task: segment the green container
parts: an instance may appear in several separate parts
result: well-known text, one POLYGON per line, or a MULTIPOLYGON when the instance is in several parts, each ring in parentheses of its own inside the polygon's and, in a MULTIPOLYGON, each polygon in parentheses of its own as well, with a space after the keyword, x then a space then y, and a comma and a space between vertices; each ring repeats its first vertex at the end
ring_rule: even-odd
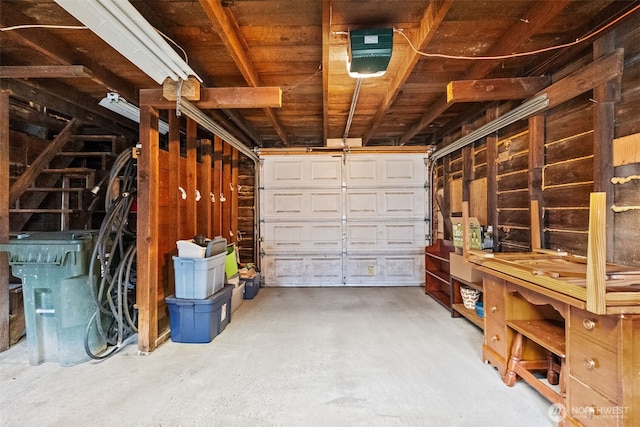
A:
MULTIPOLYGON (((96 236, 93 232, 82 231, 70 232, 46 232, 24 233, 4 245, 0 245, 0 250, 9 252, 9 261, 14 275, 22 279, 27 341, 30 364, 36 365, 46 361, 57 361, 63 366, 70 366, 90 359, 84 347, 86 327, 97 308, 90 287, 89 267, 96 236)), ((94 326, 88 340, 89 346, 94 354, 99 353, 106 348, 106 343, 94 326)))

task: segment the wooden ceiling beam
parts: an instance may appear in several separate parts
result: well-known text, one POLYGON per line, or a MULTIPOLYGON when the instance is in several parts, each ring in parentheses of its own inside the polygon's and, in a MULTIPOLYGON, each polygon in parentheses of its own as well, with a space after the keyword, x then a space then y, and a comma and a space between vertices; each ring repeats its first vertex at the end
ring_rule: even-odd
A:
MULTIPOLYGON (((363 145, 366 145, 382 121, 383 118, 397 97, 403 84, 407 81, 421 57, 418 53, 411 51, 410 55, 402 61, 403 67, 399 72, 395 74, 392 81, 389 85, 384 97, 378 107, 367 132, 363 137, 363 145)), ((429 44, 453 3, 453 0, 436 0, 430 2, 423 15, 417 34, 417 40, 412 41, 418 51, 424 51, 429 44)))
POLYGON ((539 77, 509 78, 493 79, 452 81, 447 86, 447 103, 458 102, 478 102, 504 100, 525 99, 530 97, 551 84, 551 78, 547 76, 539 77))
MULTIPOLYGON (((200 100, 191 102, 201 110, 216 109, 263 108, 278 108, 282 106, 282 92, 280 88, 276 87, 241 87, 237 88, 200 88, 200 100)), ((141 91, 140 100, 140 104, 150 105, 158 109, 175 109, 176 105, 176 101, 170 101, 163 97, 163 89, 146 89, 141 91)))
MULTIPOLYGON (((543 27, 570 4, 571 0, 560 0, 552 2, 535 2, 526 15, 526 19, 516 21, 492 46, 483 56, 493 56, 513 52, 543 27)), ((449 105, 446 99, 437 101, 433 106, 428 108, 425 114, 399 138, 399 144, 404 144, 428 125, 447 109, 449 105), (436 115, 434 109, 439 109, 436 115)), ((471 66, 465 74, 464 79, 472 80, 485 78, 493 70, 500 65, 501 61, 479 60, 471 66)))
POLYGON ((81 65, 69 65, 67 66, 0 66, 0 78, 93 78, 92 73, 85 67, 81 65))
MULTIPOLYGON (((116 91, 127 99, 135 102, 138 98, 138 92, 136 87, 103 66, 97 61, 84 54, 49 32, 38 31, 34 32, 11 31, 3 33, 3 37, 12 38, 18 43, 28 46, 36 51, 61 64, 70 65, 82 65, 88 69, 92 80, 101 85, 108 91, 116 91)), ((0 15, 0 24, 4 27, 26 24, 39 24, 28 17, 5 6, 0 15)))
POLYGON ((2 87, 10 90, 13 97, 34 102, 58 113, 81 120, 84 125, 96 126, 105 130, 121 134, 131 139, 137 139, 137 124, 126 118, 102 107, 91 97, 69 86, 49 80, 43 81, 11 79, 2 80, 2 87))
MULTIPOLYGON (((223 43, 239 69, 245 80, 250 86, 257 88, 262 86, 259 76, 251 59, 247 53, 249 51, 247 43, 241 33, 240 27, 228 8, 224 8, 219 0, 198 0, 201 6, 209 19, 214 30, 223 43)), ((264 110, 272 125, 286 147, 288 144, 288 139, 282 123, 274 110, 270 107, 266 107, 264 110)))

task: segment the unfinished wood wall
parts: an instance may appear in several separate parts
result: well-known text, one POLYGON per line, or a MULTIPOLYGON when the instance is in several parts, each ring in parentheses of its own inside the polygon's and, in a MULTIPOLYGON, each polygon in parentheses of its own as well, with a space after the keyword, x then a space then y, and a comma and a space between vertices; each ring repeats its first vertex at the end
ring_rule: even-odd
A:
POLYGON ((141 141, 142 147, 138 161, 138 276, 137 301, 139 309, 139 348, 143 351, 151 351, 166 337, 169 324, 168 309, 163 299, 175 292, 173 257, 177 255, 176 240, 192 239, 198 233, 207 237, 222 236, 230 243, 235 243, 238 229, 238 151, 216 136, 211 135, 199 128, 196 122, 190 119, 177 119, 174 114, 169 114, 170 120, 169 142, 160 146, 157 130, 157 111, 148 105, 141 108, 141 141), (187 138, 180 138, 182 128, 187 138))
MULTIPOLYGON (((614 223, 614 260, 621 263, 640 264, 640 210, 636 209, 640 206, 640 173, 640 28, 634 22, 629 22, 616 30, 616 46, 625 48, 625 56, 624 73, 620 84, 621 90, 620 100, 615 103, 615 131, 614 138, 622 140, 626 140, 623 160, 614 164, 614 176, 621 178, 620 183, 614 185, 614 204, 621 212, 612 212, 614 223), (624 210, 628 207, 637 207, 634 209, 624 210), (635 175, 636 179, 626 179, 635 175)), ((617 145, 614 141, 614 158, 617 145)))
MULTIPOLYGON (((608 210, 607 261, 640 266, 640 29, 630 23, 594 42, 593 55, 585 54, 554 74, 552 95, 561 99, 553 107, 526 121, 521 121, 485 139, 491 143, 480 141, 454 153, 438 163, 434 176, 436 195, 439 190, 448 205, 436 208, 456 215, 463 200, 470 200, 470 215, 482 218, 480 222, 495 225, 498 242, 495 249, 502 251, 526 251, 532 249, 531 220, 539 215, 542 228, 542 247, 563 250, 586 256, 588 237, 588 213, 590 193, 596 191, 607 192, 608 210), (618 49, 624 49, 624 69, 622 74, 608 80, 598 80, 597 71, 590 90, 580 93, 590 83, 572 75, 618 49), (539 200, 540 213, 530 213, 532 199, 539 200), (495 138, 495 155, 492 147, 495 138)), ((463 124, 460 135, 469 129, 476 129, 491 119, 488 108, 486 121, 463 124)), ((438 237, 451 238, 446 231, 438 237)), ((457 137, 443 140, 443 146, 457 137)))
POLYGON ((545 247, 552 249, 559 249, 586 256, 589 200, 590 193, 594 190, 594 135, 592 94, 588 93, 563 104, 546 113, 546 138, 545 145, 546 161, 543 168, 542 183, 544 226, 545 247))

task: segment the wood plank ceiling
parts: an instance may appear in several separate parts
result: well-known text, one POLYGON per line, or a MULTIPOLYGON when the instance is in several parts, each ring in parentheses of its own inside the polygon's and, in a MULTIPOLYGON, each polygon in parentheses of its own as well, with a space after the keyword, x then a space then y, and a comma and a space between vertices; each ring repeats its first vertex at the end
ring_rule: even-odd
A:
MULTIPOLYGON (((423 145, 437 142, 446 134, 456 131, 464 121, 476 116, 495 100, 448 102, 446 90, 450 81, 549 76, 562 65, 590 53, 588 42, 539 54, 496 60, 463 60, 419 55, 409 46, 409 39, 419 52, 464 56, 499 56, 557 46, 591 34, 638 4, 630 1, 508 0, 471 1, 461 0, 181 0, 136 1, 132 3, 151 24, 185 50, 189 65, 203 78, 205 87, 247 87, 278 86, 283 92, 282 107, 207 111, 221 124, 250 146, 274 147, 323 146, 328 138, 362 138, 365 145, 423 145), (347 76, 346 63, 349 30, 367 28, 394 28, 393 53, 385 76, 362 80, 358 98, 354 98, 357 80, 347 76)), ((139 88, 155 88, 157 84, 89 30, 35 27, 0 31, 0 82, 28 107, 35 104, 66 117, 83 110, 81 118, 103 128, 111 122, 115 133, 126 127, 135 131, 136 125, 97 106, 107 91, 115 91, 136 104, 139 88), (20 73, 14 66, 44 67, 72 65, 83 68, 30 68, 20 73), (54 100, 62 98, 75 108, 53 107, 54 100), (37 102, 28 97, 39 95, 37 102)), ((20 25, 79 25, 75 19, 51 0, 1 0, 0 28, 20 25)), ((640 20, 640 14, 635 12, 625 19, 640 20)))

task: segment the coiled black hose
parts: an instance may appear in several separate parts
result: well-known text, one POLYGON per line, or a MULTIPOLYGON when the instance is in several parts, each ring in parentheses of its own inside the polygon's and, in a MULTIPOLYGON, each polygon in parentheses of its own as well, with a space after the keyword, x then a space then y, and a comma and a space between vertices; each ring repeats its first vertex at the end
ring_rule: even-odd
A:
POLYGON ((135 307, 136 253, 136 233, 129 226, 128 219, 136 192, 137 174, 136 163, 131 151, 126 150, 117 158, 111 171, 105 198, 106 214, 97 236, 89 267, 90 286, 97 308, 86 328, 84 342, 85 350, 90 357, 97 360, 106 359, 124 347, 124 343, 127 338, 137 332, 137 319, 135 307), (93 327, 109 346, 101 354, 94 354, 89 343, 93 327), (118 184, 118 196, 112 198, 118 184))

